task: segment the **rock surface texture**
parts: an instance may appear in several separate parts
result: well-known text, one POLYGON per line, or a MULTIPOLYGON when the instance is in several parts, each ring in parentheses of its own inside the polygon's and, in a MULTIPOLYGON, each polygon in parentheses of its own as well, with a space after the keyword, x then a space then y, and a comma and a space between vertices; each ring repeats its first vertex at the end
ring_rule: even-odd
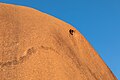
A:
POLYGON ((7 4, 0 3, 0 80, 117 80, 116 78, 104 62, 89 43, 88 42, 75 28, 68 24, 58 19, 46 14, 30 8, 19 6, 7 4))

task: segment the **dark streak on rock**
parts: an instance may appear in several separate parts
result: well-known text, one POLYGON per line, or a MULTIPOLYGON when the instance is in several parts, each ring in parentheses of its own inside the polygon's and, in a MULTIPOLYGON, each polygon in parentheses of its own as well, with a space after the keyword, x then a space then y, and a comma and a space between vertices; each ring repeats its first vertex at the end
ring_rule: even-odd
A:
POLYGON ((87 67, 91 75, 97 80, 100 80, 96 77, 95 73, 92 72, 91 69, 90 69, 87 67))
MULTIPOLYGON (((57 44, 59 44, 58 47, 60 47, 62 50, 63 48, 68 50, 69 51, 64 54, 63 55, 64 55, 70 58, 74 63, 76 67, 80 70, 81 64, 79 57, 76 55, 78 53, 75 51, 70 47, 68 42, 62 38, 61 34, 56 34, 57 36, 53 36, 57 44), (58 36, 58 35, 59 35, 60 36, 58 36)), ((61 54, 62 56, 62 52, 61 54)))
POLYGON ((71 57, 71 60, 75 63, 76 67, 80 70, 81 66, 81 64, 80 60, 73 50, 72 51, 71 47, 67 46, 69 47, 67 47, 70 52, 71 53, 67 53, 67 55, 70 59, 71 57))

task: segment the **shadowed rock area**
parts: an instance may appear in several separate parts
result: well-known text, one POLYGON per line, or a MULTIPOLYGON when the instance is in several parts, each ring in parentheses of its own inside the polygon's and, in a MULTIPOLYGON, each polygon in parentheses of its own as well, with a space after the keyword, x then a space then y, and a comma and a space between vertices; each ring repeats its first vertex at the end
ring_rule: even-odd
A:
POLYGON ((117 80, 113 73, 111 71, 97 53, 89 43, 75 28, 68 24, 58 19, 44 13, 38 11, 34 9, 21 6, 19 6, 7 4, 0 3, 0 80, 117 80))

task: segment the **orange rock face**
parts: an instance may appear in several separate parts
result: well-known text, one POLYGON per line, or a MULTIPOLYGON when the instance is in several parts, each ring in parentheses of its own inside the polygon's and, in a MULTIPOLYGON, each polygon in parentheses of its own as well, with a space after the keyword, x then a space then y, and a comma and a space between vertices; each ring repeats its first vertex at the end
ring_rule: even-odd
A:
POLYGON ((0 80, 117 80, 116 78, 104 62, 89 43, 88 42, 75 28, 68 24, 58 19, 46 14, 33 9, 24 7, 0 3, 0 80))

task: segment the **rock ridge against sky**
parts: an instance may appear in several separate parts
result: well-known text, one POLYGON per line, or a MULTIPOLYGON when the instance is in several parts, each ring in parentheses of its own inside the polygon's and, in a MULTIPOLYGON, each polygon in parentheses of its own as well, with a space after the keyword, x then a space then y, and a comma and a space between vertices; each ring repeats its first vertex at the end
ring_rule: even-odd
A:
POLYGON ((94 49, 89 43, 82 35, 81 33, 77 31, 74 27, 58 19, 46 14, 36 10, 29 8, 26 7, 0 3, 0 80, 117 80, 113 73, 111 71, 97 53, 94 49))

